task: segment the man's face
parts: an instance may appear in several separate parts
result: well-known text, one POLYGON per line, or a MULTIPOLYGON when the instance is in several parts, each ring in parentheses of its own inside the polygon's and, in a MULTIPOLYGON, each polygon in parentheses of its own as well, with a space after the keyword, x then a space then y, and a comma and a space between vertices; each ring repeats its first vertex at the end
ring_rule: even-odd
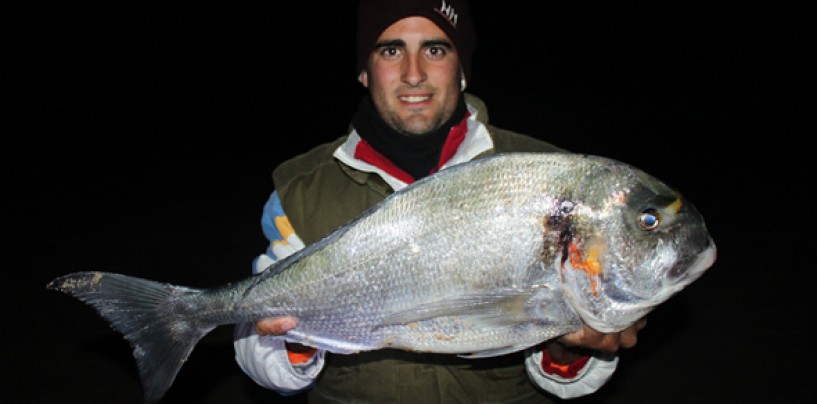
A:
POLYGON ((397 131, 407 134, 420 135, 426 134, 436 129, 451 117, 457 105, 460 89, 460 75, 459 58, 452 42, 438 26, 424 17, 408 17, 395 22, 380 35, 368 61, 367 69, 360 76, 362 84, 369 89, 376 108, 387 124, 397 131))

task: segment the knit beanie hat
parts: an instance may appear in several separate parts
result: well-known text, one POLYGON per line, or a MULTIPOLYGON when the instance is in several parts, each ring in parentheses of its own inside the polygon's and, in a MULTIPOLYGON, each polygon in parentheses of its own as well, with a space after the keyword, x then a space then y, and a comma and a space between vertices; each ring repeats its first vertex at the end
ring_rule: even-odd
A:
POLYGON ((393 23, 405 17, 416 16, 426 17, 437 25, 452 41, 458 53, 466 81, 470 84, 471 72, 471 59, 476 43, 476 35, 472 19, 467 5, 466 0, 360 0, 358 11, 357 44, 357 70, 358 74, 365 68, 369 56, 380 34, 393 23))

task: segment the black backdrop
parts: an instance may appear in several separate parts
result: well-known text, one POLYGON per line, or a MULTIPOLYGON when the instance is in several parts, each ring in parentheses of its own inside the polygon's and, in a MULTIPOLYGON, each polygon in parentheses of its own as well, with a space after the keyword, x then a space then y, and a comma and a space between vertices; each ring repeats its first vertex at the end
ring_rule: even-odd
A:
MULTIPOLYGON (((5 287, 1 394, 7 402, 138 403, 142 392, 128 345, 85 305, 43 287, 53 277, 78 270, 107 270, 197 287, 214 286, 249 275, 251 259, 266 247, 258 224, 263 203, 272 189, 268 174, 279 162, 342 134, 362 92, 354 73, 354 8, 351 2, 325 1, 255 4, 204 1, 146 2, 121 0, 39 3, 11 8, 5 16, 3 93, 6 100, 3 153, 4 200, 12 202, 3 215, 5 287)), ((813 171, 802 153, 815 121, 813 44, 805 40, 815 15, 805 4, 782 2, 559 2, 479 1, 471 5, 479 34, 471 92, 486 100, 494 124, 546 139, 571 150, 616 158, 638 166, 682 190, 704 215, 720 250, 717 265, 695 284, 653 312, 636 349, 624 351, 615 377, 596 395, 573 402, 721 402, 728 400, 803 399, 817 378, 806 326, 814 318, 811 213, 805 194, 813 182, 813 171)), ((283 398, 257 387, 243 375, 233 360, 230 327, 221 327, 199 344, 164 401, 216 403, 302 402, 301 397, 283 398)))

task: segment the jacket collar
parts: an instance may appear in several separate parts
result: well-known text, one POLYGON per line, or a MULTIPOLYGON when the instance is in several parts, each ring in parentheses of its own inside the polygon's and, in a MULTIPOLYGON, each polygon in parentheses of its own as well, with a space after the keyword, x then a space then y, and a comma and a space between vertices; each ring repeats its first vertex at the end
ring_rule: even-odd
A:
MULTIPOLYGON (((493 142, 486 126, 487 122, 487 112, 481 100, 466 93, 466 100, 470 115, 467 120, 468 128, 464 139, 455 153, 441 168, 442 169, 469 161, 493 149, 493 142)), ((361 184, 368 183, 370 174, 376 174, 389 186, 395 191, 399 190, 407 186, 408 184, 394 177, 379 167, 355 158, 355 151, 361 139, 357 132, 352 128, 347 140, 335 150, 334 157, 351 169, 343 169, 355 181, 361 184)), ((385 194, 389 191, 384 189, 381 193, 385 194)))

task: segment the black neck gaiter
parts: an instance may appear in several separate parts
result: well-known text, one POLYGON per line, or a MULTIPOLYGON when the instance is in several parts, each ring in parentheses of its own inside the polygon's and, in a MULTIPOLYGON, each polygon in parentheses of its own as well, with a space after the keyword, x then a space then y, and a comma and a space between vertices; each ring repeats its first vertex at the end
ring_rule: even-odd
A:
POLYGON ((460 95, 456 109, 447 122, 429 133, 421 135, 406 135, 390 127, 382 118, 377 111, 370 96, 363 97, 352 120, 352 124, 359 135, 377 151, 410 175, 416 180, 427 176, 438 166, 441 152, 451 128, 460 123, 465 116, 467 109, 462 95, 460 95))

